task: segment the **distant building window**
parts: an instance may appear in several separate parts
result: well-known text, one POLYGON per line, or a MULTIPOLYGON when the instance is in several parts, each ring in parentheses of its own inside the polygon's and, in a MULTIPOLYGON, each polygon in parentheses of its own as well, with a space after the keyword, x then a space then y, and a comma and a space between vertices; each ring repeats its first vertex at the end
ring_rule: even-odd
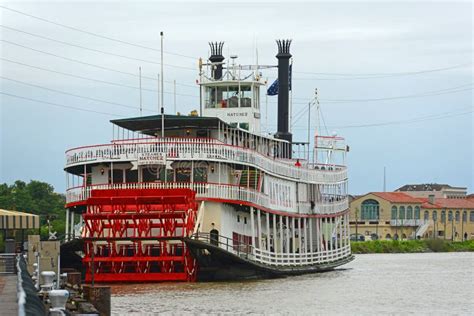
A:
POLYGON ((397 218, 397 208, 396 206, 392 206, 391 213, 391 218, 392 220, 396 220, 397 218))
POLYGON ((377 201, 370 199, 371 200, 366 200, 362 202, 361 207, 361 220, 378 220, 379 218, 379 204, 377 201))
POLYGON ((448 219, 449 221, 453 221, 453 213, 451 209, 448 213, 448 219))
POLYGON ((455 219, 457 223, 458 222, 460 221, 460 211, 456 211, 455 215, 455 219))
POLYGON ((462 216, 462 220, 463 222, 467 222, 467 211, 464 211, 462 216))
POLYGON ((399 219, 405 219, 405 208, 404 206, 400 206, 399 211, 399 219))
POLYGON ((437 212, 435 209, 432 214, 433 221, 437 221, 437 212))
POLYGON ((446 222, 446 211, 443 210, 441 213, 441 222, 444 223, 446 222))
POLYGON ((474 222, 474 211, 471 211, 470 214, 470 221, 473 222, 474 222))
POLYGON ((237 215, 237 222, 240 222, 240 215, 237 215))
POLYGON ((420 219, 420 208, 419 206, 415 206, 414 211, 415 209, 414 214, 414 219, 420 219))
POLYGON ((247 217, 244 217, 244 224, 247 224, 247 217))
POLYGON ((429 220, 429 213, 430 212, 426 211, 424 213, 424 219, 425 221, 429 220))
POLYGON ((406 218, 409 219, 413 219, 413 211, 412 206, 408 206, 407 209, 406 218))

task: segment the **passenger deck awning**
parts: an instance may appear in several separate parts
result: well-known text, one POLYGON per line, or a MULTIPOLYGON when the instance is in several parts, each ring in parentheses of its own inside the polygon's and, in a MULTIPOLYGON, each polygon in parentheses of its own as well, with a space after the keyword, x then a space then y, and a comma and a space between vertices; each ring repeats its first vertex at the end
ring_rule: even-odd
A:
POLYGON ((27 213, 15 211, 0 209, 0 229, 12 230, 19 229, 17 230, 24 229, 40 229, 40 220, 38 215, 27 213))
MULTIPOLYGON (((221 126, 228 124, 216 117, 187 116, 169 115, 164 115, 164 122, 165 130, 189 128, 217 129, 220 121, 221 126)), ((138 117, 113 120, 110 122, 125 129, 150 135, 155 136, 157 132, 161 130, 162 123, 161 119, 161 115, 154 115, 150 116, 138 117)))

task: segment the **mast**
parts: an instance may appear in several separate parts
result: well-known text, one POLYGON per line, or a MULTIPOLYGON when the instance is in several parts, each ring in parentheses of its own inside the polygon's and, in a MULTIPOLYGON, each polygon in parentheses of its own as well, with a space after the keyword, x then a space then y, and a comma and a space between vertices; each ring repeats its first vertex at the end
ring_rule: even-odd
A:
MULTIPOLYGON (((161 30, 160 34, 161 38, 161 80, 160 84, 161 88, 161 112, 161 124, 162 126, 161 130, 162 138, 164 138, 164 95, 163 86, 164 82, 163 73, 163 40, 164 34, 161 30)), ((166 171, 165 174, 166 176, 166 171)))
POLYGON ((141 67, 139 67, 139 95, 140 99, 139 97, 140 103, 140 116, 142 116, 142 76, 141 67))

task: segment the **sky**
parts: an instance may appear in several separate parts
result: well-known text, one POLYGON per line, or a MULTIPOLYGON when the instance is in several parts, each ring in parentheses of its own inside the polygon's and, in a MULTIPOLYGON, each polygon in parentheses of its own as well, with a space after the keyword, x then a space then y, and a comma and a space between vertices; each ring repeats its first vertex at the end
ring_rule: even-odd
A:
MULTIPOLYGON (((302 112, 318 88, 321 107, 328 132, 345 137, 350 149, 348 158, 350 194, 383 191, 383 171, 386 167, 386 189, 393 190, 408 183, 445 183, 474 191, 473 142, 474 136, 472 3, 449 1, 288 2, 254 1, 225 2, 199 1, 192 2, 122 1, 2 1, 0 9, 0 74, 0 183, 34 179, 51 183, 59 193, 67 190, 64 169, 66 149, 79 146, 107 143, 112 139, 112 126, 108 120, 139 115, 138 67, 142 67, 144 89, 156 90, 159 67, 160 30, 164 32, 164 84, 166 113, 173 111, 173 79, 177 82, 177 110, 184 114, 199 107, 199 91, 196 85, 198 58, 208 56, 208 41, 225 41, 224 56, 237 55, 240 64, 254 64, 257 49, 259 64, 275 65, 277 49, 274 39, 291 38, 293 59, 293 113, 302 112)), ((153 114, 157 107, 157 92, 143 91, 144 114, 153 114)), ((268 130, 276 130, 276 96, 268 98, 268 130)), ((305 141, 307 132, 306 117, 294 123, 293 132, 295 141, 305 141)), ((263 74, 271 83, 276 77, 276 70, 268 69, 263 74)), ((317 125, 313 119, 311 130, 317 125)))

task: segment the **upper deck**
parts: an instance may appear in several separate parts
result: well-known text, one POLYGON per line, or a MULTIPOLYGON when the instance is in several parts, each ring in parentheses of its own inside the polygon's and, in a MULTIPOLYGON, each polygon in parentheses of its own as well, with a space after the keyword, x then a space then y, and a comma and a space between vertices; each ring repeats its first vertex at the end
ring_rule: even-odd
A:
POLYGON ((194 160, 217 161, 228 163, 251 165, 277 177, 290 178, 301 182, 326 184, 344 182, 347 178, 347 170, 346 166, 326 164, 311 163, 306 160, 288 159, 282 159, 275 156, 275 152, 269 143, 255 144, 248 146, 232 145, 213 138, 166 137, 164 138, 149 138, 113 141, 109 144, 103 144, 80 147, 71 149, 66 152, 66 171, 73 173, 81 174, 84 170, 78 167, 86 164, 118 162, 144 162, 160 164, 165 161, 178 160, 194 160))

